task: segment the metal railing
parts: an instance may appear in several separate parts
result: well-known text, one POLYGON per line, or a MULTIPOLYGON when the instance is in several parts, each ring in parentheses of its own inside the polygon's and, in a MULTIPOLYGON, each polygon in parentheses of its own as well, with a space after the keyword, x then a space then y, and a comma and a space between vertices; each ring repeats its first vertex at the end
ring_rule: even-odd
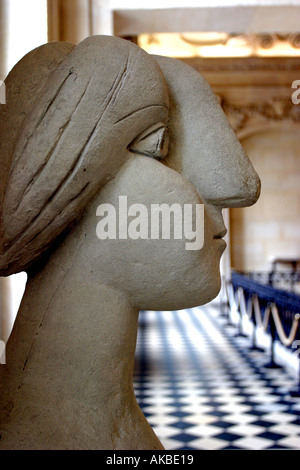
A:
MULTIPOLYGON (((236 326, 237 329, 236 336, 247 336, 243 329, 243 321, 246 316, 253 324, 252 335, 252 343, 250 349, 261 350, 258 346, 256 335, 257 326, 270 335, 271 342, 269 363, 264 367, 275 368, 281 367, 275 360, 275 341, 280 341, 282 345, 288 348, 295 348, 298 344, 300 347, 300 296, 293 292, 276 288, 269 282, 269 273, 241 273, 233 272, 230 280, 223 279, 220 300, 221 314, 226 317, 228 325, 236 326), (238 314, 238 322, 234 323, 232 319, 234 312, 238 314)), ((298 355, 299 363, 299 376, 297 389, 290 393, 294 396, 300 396, 300 348, 293 352, 298 355)), ((284 273, 285 278, 290 282, 287 278, 287 273, 284 273)), ((293 275, 295 279, 295 273, 293 275)))

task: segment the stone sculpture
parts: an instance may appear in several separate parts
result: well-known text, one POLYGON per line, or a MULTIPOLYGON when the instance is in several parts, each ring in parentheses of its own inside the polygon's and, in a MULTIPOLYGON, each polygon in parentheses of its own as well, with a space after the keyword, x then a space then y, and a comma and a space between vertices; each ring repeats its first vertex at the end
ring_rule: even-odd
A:
POLYGON ((208 84, 195 70, 175 59, 151 56, 132 43, 114 37, 94 36, 83 41, 76 47, 67 43, 53 42, 32 51, 16 65, 6 80, 7 104, 0 107, 1 213, 0 275, 4 276, 24 270, 28 273, 27 286, 7 348, 7 364, 0 367, 0 449, 163 449, 137 404, 132 383, 138 316, 140 310, 171 310, 191 307, 206 303, 216 296, 220 287, 219 263, 225 244, 222 238, 226 232, 221 212, 222 208, 252 205, 257 200, 260 188, 259 179, 236 137, 208 84), (114 239, 100 240, 96 237, 97 207, 105 202, 116 206, 120 195, 127 196, 128 204, 204 204, 204 244, 201 250, 185 250, 185 239, 114 239))

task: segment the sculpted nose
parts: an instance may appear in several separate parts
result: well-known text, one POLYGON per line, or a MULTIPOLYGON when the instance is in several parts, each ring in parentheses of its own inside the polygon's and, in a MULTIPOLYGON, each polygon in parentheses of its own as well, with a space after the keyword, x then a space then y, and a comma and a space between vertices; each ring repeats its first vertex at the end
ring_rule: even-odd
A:
POLYGON ((169 156, 165 160, 166 164, 182 174, 192 183, 204 202, 223 207, 240 207, 252 205, 257 201, 260 193, 260 180, 251 163, 238 140, 214 94, 205 79, 193 69, 180 61, 164 57, 155 56, 167 83, 170 96, 170 139, 169 156))
POLYGON ((206 136, 202 135, 203 141, 206 141, 210 152, 204 156, 202 151, 198 152, 198 156, 192 159, 192 165, 184 165, 184 174, 193 184, 199 193, 207 203, 223 207, 242 207, 249 206, 255 203, 259 197, 261 186, 260 180, 249 159, 237 138, 222 110, 212 116, 207 115, 207 121, 213 122, 214 137, 210 139, 206 136))
POLYGON ((184 140, 176 137, 179 133, 179 129, 177 129, 173 140, 175 159, 180 166, 180 171, 195 187, 204 202, 223 207, 239 207, 250 206, 256 202, 260 193, 260 180, 229 122, 211 89, 201 76, 197 75, 198 88, 194 89, 195 99, 182 101, 180 108, 170 109, 173 114, 175 126, 181 125, 184 130, 184 140))

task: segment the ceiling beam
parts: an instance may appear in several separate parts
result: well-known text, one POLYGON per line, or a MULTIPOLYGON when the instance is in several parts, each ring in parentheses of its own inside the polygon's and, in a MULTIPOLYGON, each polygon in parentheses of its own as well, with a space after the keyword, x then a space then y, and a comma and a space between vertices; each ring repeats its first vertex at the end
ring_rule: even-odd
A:
POLYGON ((113 11, 113 33, 118 36, 134 36, 145 33, 169 33, 206 32, 249 33, 278 32, 276 33, 299 32, 300 5, 280 6, 237 6, 186 8, 136 9, 119 9, 113 11))

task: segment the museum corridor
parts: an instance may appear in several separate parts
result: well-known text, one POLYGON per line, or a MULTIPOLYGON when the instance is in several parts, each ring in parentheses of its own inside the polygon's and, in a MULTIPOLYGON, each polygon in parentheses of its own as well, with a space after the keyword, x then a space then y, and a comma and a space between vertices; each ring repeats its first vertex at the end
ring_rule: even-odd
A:
POLYGON ((237 337, 235 327, 225 326, 226 319, 221 317, 218 303, 211 303, 206 306, 193 309, 170 312, 159 312, 147 311, 141 312, 136 355, 135 384, 137 399, 142 410, 167 450, 185 449, 208 450, 235 449, 261 450, 268 449, 300 449, 300 398, 292 398, 289 392, 295 388, 297 381, 297 373, 285 368, 271 369, 264 367, 269 361, 268 351, 263 352, 248 350, 251 342, 250 337, 237 337))

